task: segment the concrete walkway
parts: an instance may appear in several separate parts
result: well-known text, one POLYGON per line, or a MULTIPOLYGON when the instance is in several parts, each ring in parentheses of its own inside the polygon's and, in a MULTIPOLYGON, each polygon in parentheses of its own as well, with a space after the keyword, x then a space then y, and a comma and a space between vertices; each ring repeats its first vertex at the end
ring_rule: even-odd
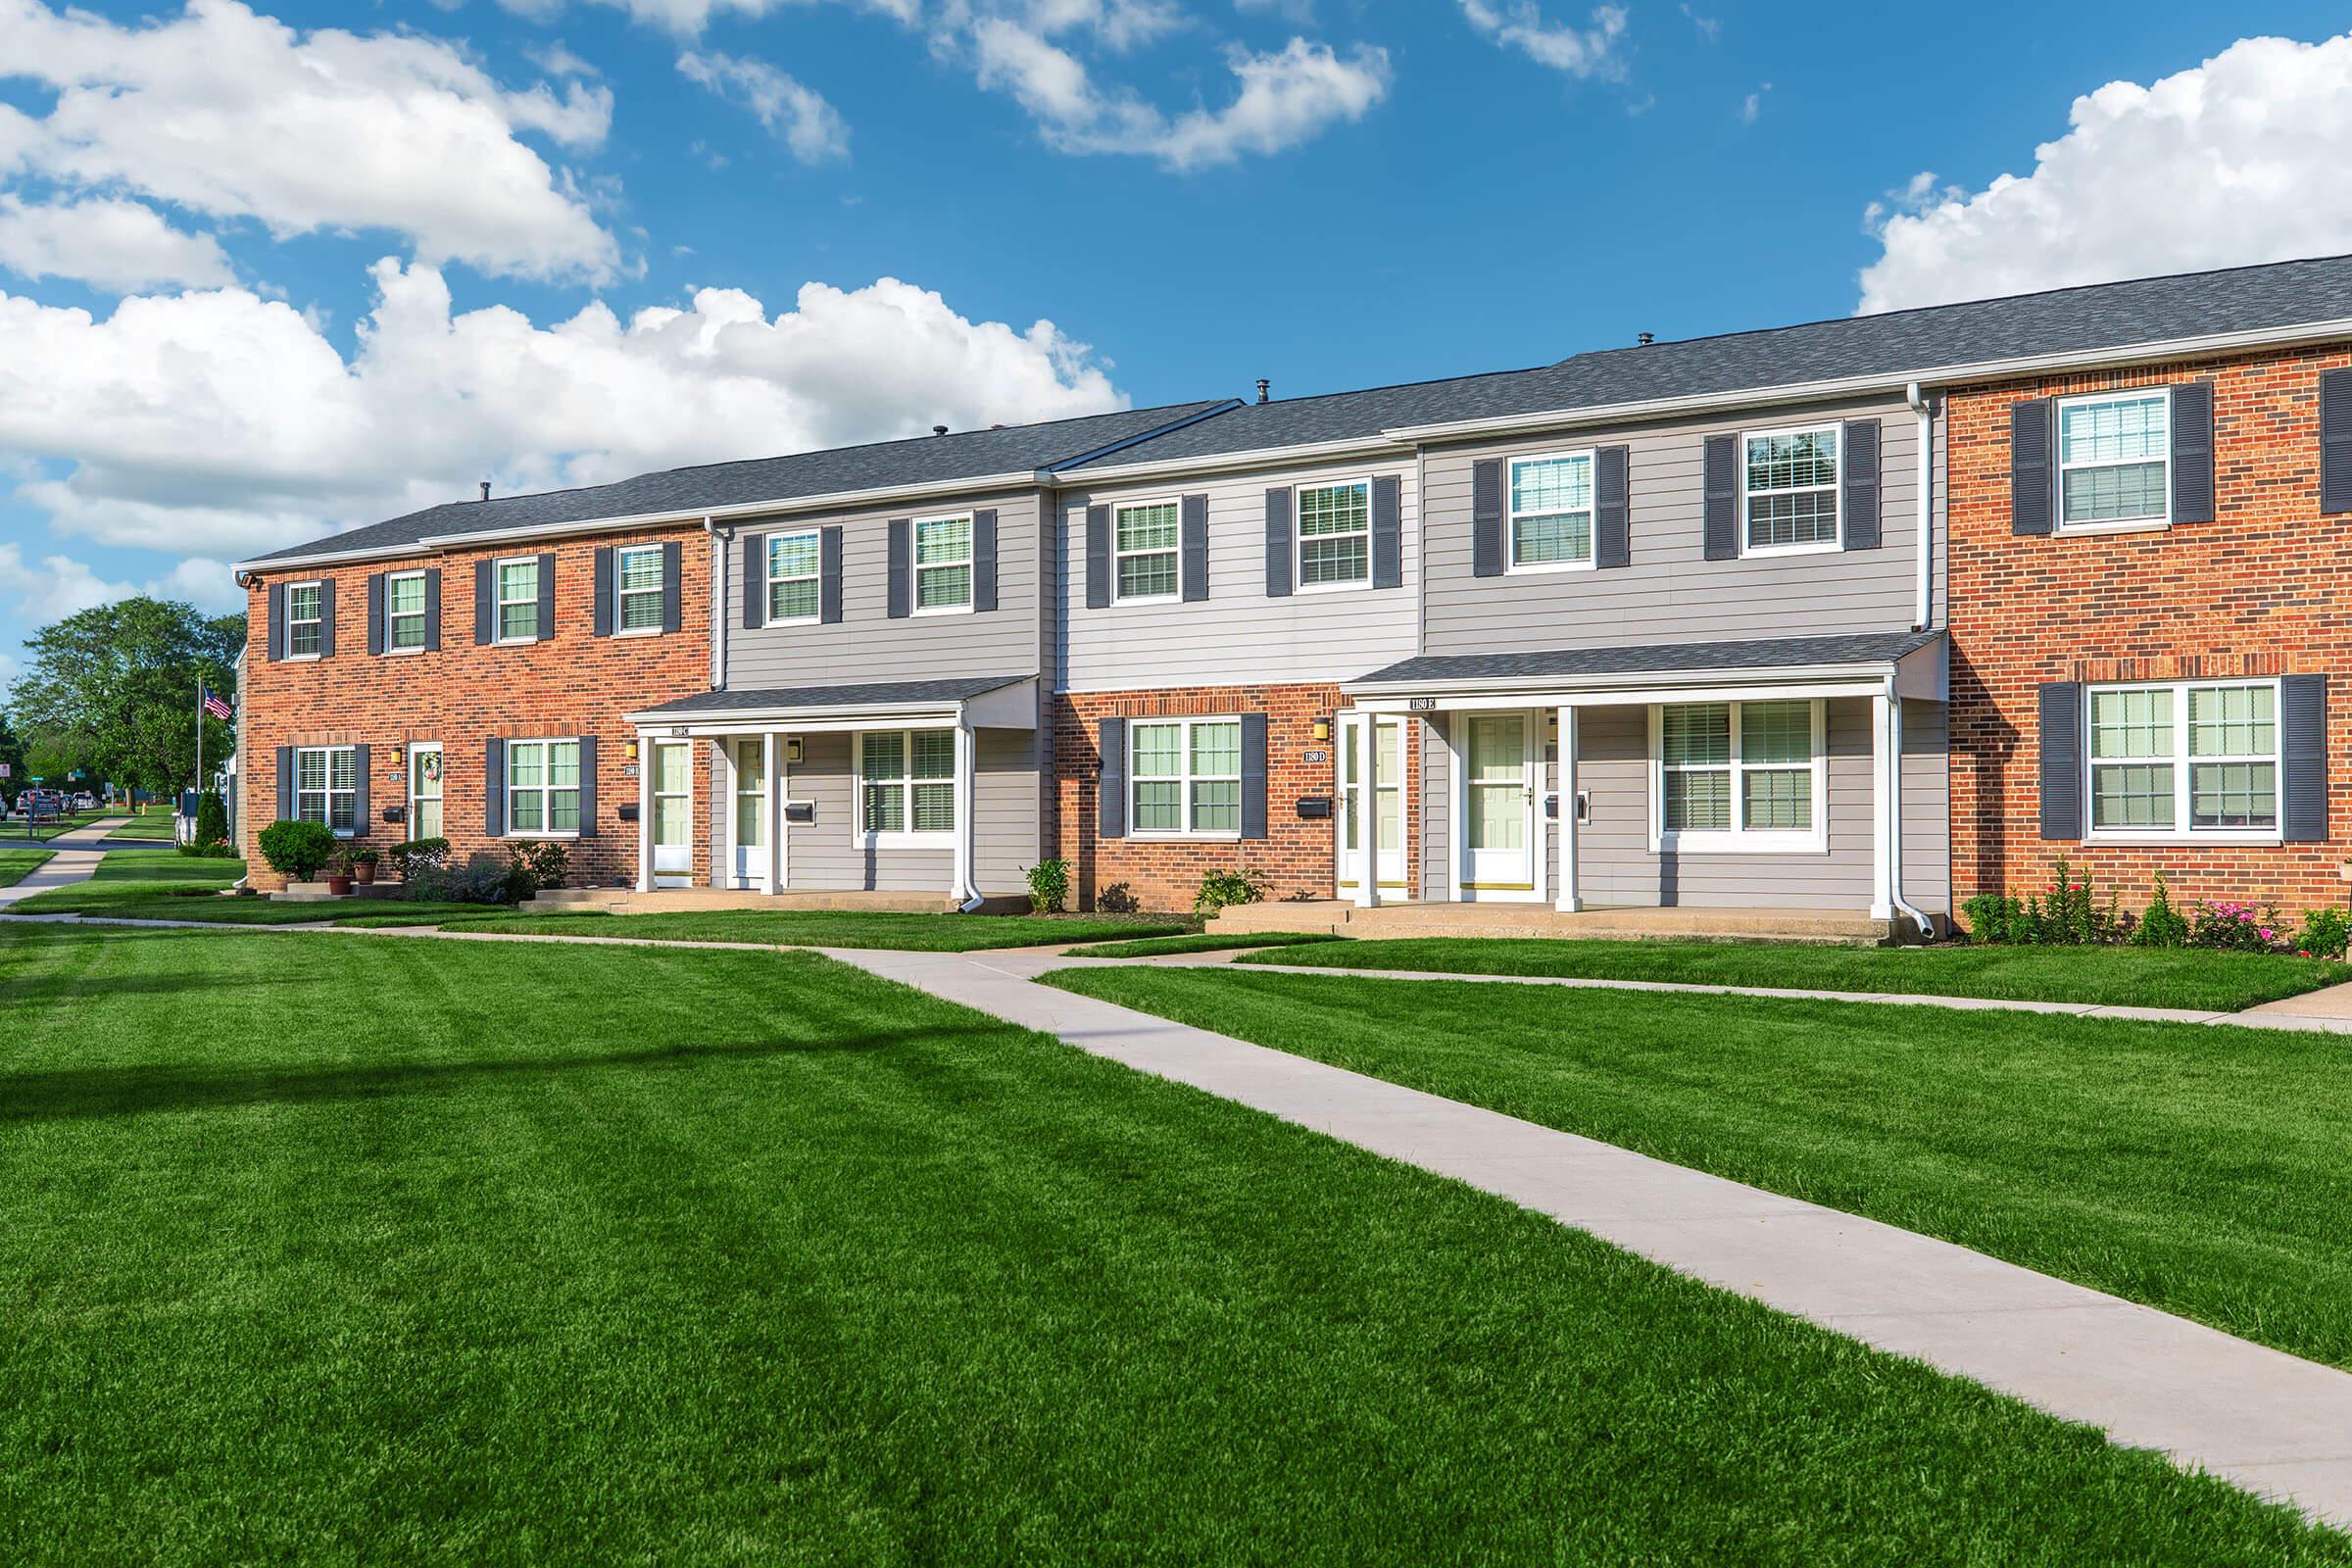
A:
POLYGON ((1021 1025, 1052 1033, 1081 1050, 1185 1084, 1511 1200, 1685 1274, 2106 1431, 2117 1444, 2151 1448, 2332 1523, 2352 1528, 2352 1375, 1956 1246, 1396 1085, 1032 982, 1060 963, 1049 955, 819 950, 836 959, 1021 1025))
POLYGON ((86 880, 96 871, 106 853, 101 843, 109 833, 130 821, 129 817, 107 817, 37 844, 20 844, 0 838, 0 846, 51 850, 53 857, 25 878, 9 887, 0 888, 0 909, 36 893, 71 886, 86 880))

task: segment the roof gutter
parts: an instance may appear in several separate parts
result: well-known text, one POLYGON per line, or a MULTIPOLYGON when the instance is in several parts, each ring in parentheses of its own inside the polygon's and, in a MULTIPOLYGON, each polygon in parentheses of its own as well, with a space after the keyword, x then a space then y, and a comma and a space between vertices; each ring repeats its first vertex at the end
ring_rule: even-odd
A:
POLYGON ((1342 692, 1366 697, 1512 695, 1517 693, 1598 692, 1654 688, 1666 681, 1681 686, 1744 685, 1775 681, 1786 682, 1870 681, 1892 680, 1897 672, 1897 661, 1882 660, 1857 663, 1786 665, 1679 671, 1675 670, 1616 671, 1602 673, 1491 677, 1445 677, 1389 682, 1368 680, 1342 682, 1342 692))

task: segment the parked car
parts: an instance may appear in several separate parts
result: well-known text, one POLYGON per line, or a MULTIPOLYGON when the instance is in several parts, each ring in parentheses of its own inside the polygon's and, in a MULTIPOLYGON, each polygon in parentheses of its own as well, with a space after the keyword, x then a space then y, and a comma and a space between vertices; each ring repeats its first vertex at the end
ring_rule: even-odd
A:
POLYGON ((91 791, 83 790, 74 795, 72 802, 73 809, 79 811, 89 811, 97 809, 99 804, 95 795, 91 791))
POLYGON ((28 816, 52 816, 64 814, 65 799, 62 792, 50 789, 37 788, 24 791, 19 798, 18 806, 21 812, 28 816))

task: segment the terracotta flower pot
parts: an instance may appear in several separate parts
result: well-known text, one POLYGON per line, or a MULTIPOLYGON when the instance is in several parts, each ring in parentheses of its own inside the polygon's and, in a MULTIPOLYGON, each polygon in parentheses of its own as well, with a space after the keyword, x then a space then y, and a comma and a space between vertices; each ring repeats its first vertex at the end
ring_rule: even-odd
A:
POLYGON ((377 868, 373 862, 358 862, 353 865, 351 879, 355 885, 362 886, 373 885, 377 868))
POLYGON ((352 879, 349 875, 331 874, 323 878, 329 895, 342 896, 349 895, 352 890, 352 879))

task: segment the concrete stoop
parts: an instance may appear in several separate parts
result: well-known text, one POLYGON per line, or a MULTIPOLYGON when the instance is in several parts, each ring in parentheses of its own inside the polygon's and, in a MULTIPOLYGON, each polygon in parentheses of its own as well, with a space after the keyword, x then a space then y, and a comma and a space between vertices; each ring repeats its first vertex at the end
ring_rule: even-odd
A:
POLYGON ((1209 920, 1207 931, 1219 936, 1281 932, 1301 932, 1363 939, 1448 937, 1578 939, 1582 940, 1746 942, 1790 945, 1883 947, 1898 942, 1895 921, 1822 911, 1633 907, 1591 908, 1568 914, 1539 905, 1476 904, 1389 904, 1369 910, 1340 900, 1235 906, 1209 920))
MULTIPOLYGON (((610 913, 664 913, 746 909, 922 913, 955 913, 959 906, 945 893, 858 890, 788 890, 770 895, 759 891, 692 887, 659 889, 648 894, 627 888, 569 888, 545 890, 519 907, 526 913, 544 914, 610 913)), ((1026 897, 990 899, 981 912, 1003 913, 1028 909, 1026 897)))

